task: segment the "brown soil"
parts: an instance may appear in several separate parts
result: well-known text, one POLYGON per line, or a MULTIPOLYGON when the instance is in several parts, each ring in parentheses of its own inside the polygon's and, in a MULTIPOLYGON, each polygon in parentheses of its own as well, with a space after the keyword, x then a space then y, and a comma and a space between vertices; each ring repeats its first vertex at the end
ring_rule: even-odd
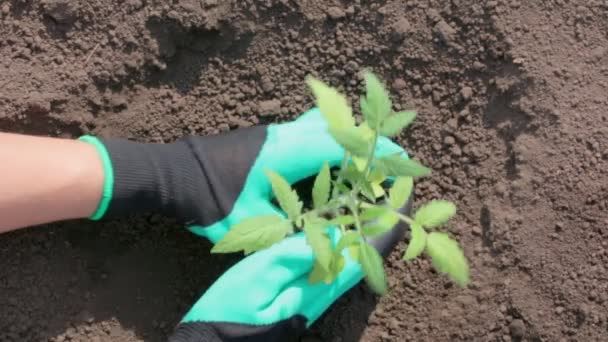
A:
MULTIPOLYGON (((408 265, 399 260, 404 242, 388 261, 392 293, 377 301, 364 286, 358 286, 327 312, 314 328, 315 335, 328 341, 608 341, 608 2, 601 0, 487 1, 465 0, 383 0, 379 1, 261 0, 205 1, 102 0, 4 0, 0 2, 0 130, 74 138, 84 133, 127 137, 142 141, 170 141, 186 134, 212 134, 255 124, 288 121, 311 106, 311 98, 302 80, 310 72, 355 95, 362 90, 356 72, 367 66, 387 80, 398 107, 415 106, 420 113, 416 124, 398 139, 408 151, 434 169, 434 175, 417 186, 418 199, 447 198, 458 202, 459 214, 450 230, 463 243, 472 266, 473 285, 461 290, 433 272, 426 258, 408 265)), ((0 341, 162 341, 182 315, 218 275, 236 260, 232 257, 208 255, 209 244, 159 216, 147 216, 102 223, 72 222, 33 228, 0 236, 0 341)))

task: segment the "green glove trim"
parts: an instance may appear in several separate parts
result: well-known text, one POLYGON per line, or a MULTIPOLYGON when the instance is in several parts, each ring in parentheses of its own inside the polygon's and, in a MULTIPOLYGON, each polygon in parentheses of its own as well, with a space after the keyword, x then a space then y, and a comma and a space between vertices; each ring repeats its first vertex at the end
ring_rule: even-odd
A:
POLYGON ((92 144, 98 152, 102 162, 105 179, 104 177, 103 193, 98 206, 95 212, 90 217, 91 220, 100 220, 106 212, 108 208, 113 195, 114 179, 114 173, 109 154, 105 146, 98 138, 86 135, 79 138, 78 140, 92 144))

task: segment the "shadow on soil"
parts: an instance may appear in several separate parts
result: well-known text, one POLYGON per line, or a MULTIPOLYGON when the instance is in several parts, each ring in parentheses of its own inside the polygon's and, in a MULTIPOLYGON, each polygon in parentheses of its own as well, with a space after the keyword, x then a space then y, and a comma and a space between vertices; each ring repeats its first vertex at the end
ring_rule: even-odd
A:
MULTIPOLYGON (((228 268, 236 261, 234 257, 209 255, 210 243, 173 224, 142 219, 107 222, 102 224, 80 221, 37 227, 4 235, 0 239, 0 291, 3 295, 0 301, 6 316, 0 319, 0 329, 13 329, 10 336, 24 338, 23 340, 48 340, 66 333, 73 327, 85 326, 89 323, 114 321, 146 341, 164 341, 175 325, 206 289, 228 268)), ((121 329, 114 329, 110 326, 106 332, 110 340, 120 340, 121 329)))

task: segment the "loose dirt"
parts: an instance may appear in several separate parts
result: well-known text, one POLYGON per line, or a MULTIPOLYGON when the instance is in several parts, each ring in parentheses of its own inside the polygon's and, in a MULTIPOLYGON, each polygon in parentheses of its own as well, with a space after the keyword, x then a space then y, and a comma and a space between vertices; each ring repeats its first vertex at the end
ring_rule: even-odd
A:
MULTIPOLYGON (((490 1, 456 0, 321 1, 315 0, 216 1, 4 0, 0 3, 0 130, 52 136, 75 137, 84 134, 125 137, 141 141, 168 142, 187 134, 216 134, 244 126, 292 120, 313 104, 303 80, 311 72, 352 95, 361 93, 360 69, 370 68, 388 81, 397 109, 416 107, 419 120, 397 140, 414 156, 433 168, 434 174, 417 185, 418 201, 444 197, 458 203, 458 216, 448 230, 461 241, 471 262, 473 283, 466 289, 458 288, 433 272, 427 259, 405 264, 399 259, 405 242, 392 255, 387 264, 392 292, 378 300, 363 286, 357 286, 338 302, 314 325, 312 334, 325 341, 608 341, 608 2, 601 0, 490 1)), ((107 222, 68 222, 33 228, 0 236, 0 341, 162 341, 190 306, 236 258, 208 254, 209 244, 163 218, 154 215, 107 222)))

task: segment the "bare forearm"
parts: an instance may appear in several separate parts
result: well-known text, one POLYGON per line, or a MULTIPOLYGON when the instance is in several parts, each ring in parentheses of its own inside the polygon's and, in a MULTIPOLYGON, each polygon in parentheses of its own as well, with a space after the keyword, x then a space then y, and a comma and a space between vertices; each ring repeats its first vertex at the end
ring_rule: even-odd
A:
POLYGON ((19 228, 62 220, 88 217, 96 210, 101 197, 104 179, 102 162, 95 148, 89 144, 75 140, 39 137, 4 133, 0 133, 0 233, 19 228))

